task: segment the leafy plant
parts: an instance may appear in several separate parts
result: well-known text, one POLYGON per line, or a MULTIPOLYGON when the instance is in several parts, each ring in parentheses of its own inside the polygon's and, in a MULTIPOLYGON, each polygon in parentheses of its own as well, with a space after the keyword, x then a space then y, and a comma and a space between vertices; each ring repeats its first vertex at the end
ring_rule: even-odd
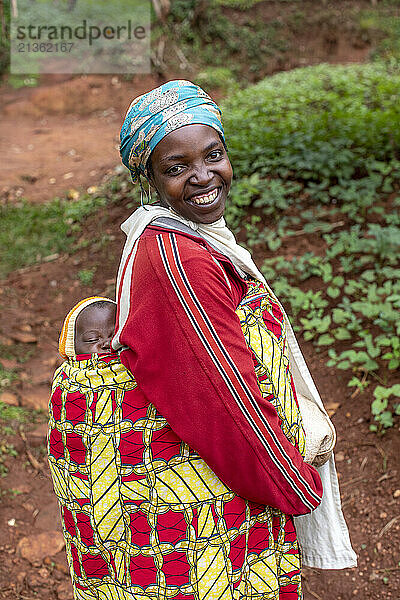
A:
POLYGON ((369 428, 373 431, 383 432, 386 429, 393 426, 393 414, 400 415, 400 403, 394 404, 393 407, 389 404, 389 398, 393 396, 400 399, 400 384, 396 384, 388 388, 378 385, 374 391, 374 400, 371 405, 371 411, 377 424, 371 424, 369 428))
POLYGON ((0 446, 0 477, 5 477, 8 472, 8 468, 5 463, 6 456, 12 456, 14 459, 18 454, 13 445, 9 444, 1 443, 0 446))
POLYGON ((369 381, 365 379, 361 379, 361 381, 358 377, 354 376, 353 376, 348 383, 349 388, 350 387, 356 387, 359 391, 363 391, 367 388, 370 383, 369 381))
POLYGON ((24 423, 28 422, 32 419, 34 419, 35 412, 21 407, 8 405, 0 401, 0 422, 10 423, 15 422, 20 423, 24 423))
POLYGON ((381 341, 381 345, 386 346, 390 346, 391 350, 385 353, 382 357, 385 360, 389 360, 388 369, 393 370, 398 369, 400 365, 400 338, 392 336, 391 338, 385 338, 381 341))

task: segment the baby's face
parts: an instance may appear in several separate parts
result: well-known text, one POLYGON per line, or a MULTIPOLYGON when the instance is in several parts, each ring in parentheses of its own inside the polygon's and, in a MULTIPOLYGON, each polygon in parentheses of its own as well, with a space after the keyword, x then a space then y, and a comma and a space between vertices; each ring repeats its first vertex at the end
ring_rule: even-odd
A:
POLYGON ((116 305, 110 302, 102 305, 95 303, 87 307, 78 315, 75 325, 75 352, 77 355, 82 354, 98 354, 111 352, 111 340, 114 334, 116 315, 116 305))

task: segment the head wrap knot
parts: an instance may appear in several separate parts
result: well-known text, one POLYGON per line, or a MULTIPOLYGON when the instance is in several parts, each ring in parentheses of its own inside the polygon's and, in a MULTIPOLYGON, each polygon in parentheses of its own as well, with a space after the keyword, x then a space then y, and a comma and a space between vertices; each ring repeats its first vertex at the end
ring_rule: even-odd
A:
POLYGON ((196 85, 186 80, 172 80, 149 92, 134 99, 127 112, 120 134, 120 152, 123 164, 131 171, 132 182, 136 183, 142 173, 146 178, 146 165, 153 148, 169 133, 188 124, 201 124, 210 126, 218 132, 225 143, 224 133, 221 120, 221 111, 215 103, 206 92, 196 85))

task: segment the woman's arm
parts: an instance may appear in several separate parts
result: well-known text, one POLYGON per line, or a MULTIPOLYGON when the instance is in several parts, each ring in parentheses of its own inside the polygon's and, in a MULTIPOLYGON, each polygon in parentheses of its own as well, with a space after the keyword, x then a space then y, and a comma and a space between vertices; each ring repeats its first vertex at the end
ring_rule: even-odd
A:
POLYGON ((125 273, 125 282, 130 280, 130 303, 128 317, 120 335, 120 341, 131 349, 122 353, 122 360, 134 375, 143 393, 156 407, 179 437, 197 451, 223 482, 240 495, 256 502, 279 508, 285 513, 298 515, 308 513, 319 505, 322 495, 321 480, 316 470, 303 462, 303 458, 282 433, 277 413, 272 404, 261 397, 256 378, 251 354, 245 343, 229 285, 223 271, 204 247, 184 236, 172 233, 162 233, 140 240, 131 273, 125 273))

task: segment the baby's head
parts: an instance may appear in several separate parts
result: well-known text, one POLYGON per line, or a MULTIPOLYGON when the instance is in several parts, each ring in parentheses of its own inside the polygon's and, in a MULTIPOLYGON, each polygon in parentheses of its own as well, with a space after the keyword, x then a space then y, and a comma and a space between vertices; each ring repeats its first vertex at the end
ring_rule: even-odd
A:
POLYGON ((113 336, 115 328, 116 310, 116 303, 110 299, 99 297, 92 297, 81 301, 72 308, 65 319, 59 342, 59 352, 63 358, 72 357, 82 354, 102 354, 111 352, 111 340, 113 336))
POLYGON ((115 329, 116 311, 116 303, 104 300, 92 304, 83 309, 78 316, 75 323, 75 354, 84 354, 103 353, 111 351, 111 340, 114 334, 115 329))

